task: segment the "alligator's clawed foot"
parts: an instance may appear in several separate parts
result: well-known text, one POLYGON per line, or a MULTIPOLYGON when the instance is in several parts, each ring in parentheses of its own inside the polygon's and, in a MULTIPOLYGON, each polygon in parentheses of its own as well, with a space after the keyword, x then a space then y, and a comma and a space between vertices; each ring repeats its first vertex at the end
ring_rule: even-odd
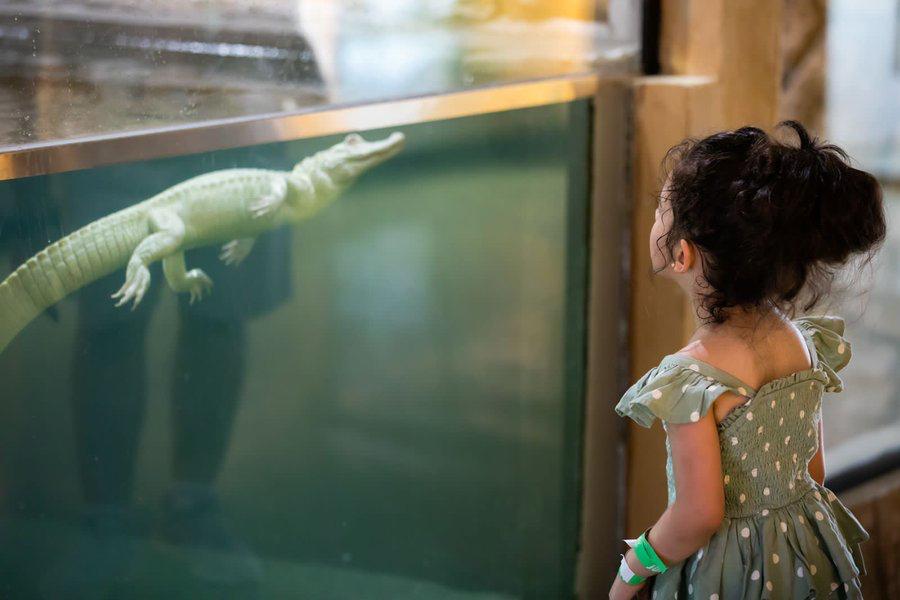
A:
POLYGON ((252 239, 235 239, 223 245, 219 257, 227 266, 238 266, 251 252, 254 244, 252 239))
POLYGON ((149 287, 151 277, 149 271, 146 266, 141 265, 135 269, 133 273, 126 277, 126 280, 122 287, 110 297, 119 301, 114 306, 119 307, 133 300, 132 311, 138 306, 149 287))
POLYGON ((213 284, 212 280, 200 269, 193 269, 185 274, 189 283, 188 290, 190 294, 190 304, 200 300, 212 290, 213 284))

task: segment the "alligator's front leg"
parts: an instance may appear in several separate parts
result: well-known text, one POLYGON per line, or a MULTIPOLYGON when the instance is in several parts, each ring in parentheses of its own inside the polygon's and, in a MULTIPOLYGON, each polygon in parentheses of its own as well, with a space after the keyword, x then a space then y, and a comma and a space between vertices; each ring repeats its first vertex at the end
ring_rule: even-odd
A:
POLYGON ((163 270, 167 281, 172 290, 177 293, 190 292, 190 304, 202 299, 203 295, 211 291, 213 284, 212 280, 200 269, 194 269, 186 271, 184 256, 184 252, 178 252, 163 258, 163 270))
POLYGON ((283 206, 287 197, 288 189, 287 181, 283 178, 278 178, 273 180, 268 193, 260 198, 252 202, 249 206, 250 211, 254 218, 259 218, 264 217, 273 213, 283 206))
POLYGON ((233 266, 238 266, 250 253, 255 243, 255 238, 242 238, 229 241, 229 242, 223 245, 219 257, 226 265, 233 266))
POLYGON ((154 262, 179 251, 184 237, 185 227, 180 217, 173 211, 166 209, 155 209, 147 216, 152 233, 139 243, 133 252, 126 269, 126 279, 124 285, 111 297, 118 300, 116 306, 122 306, 133 299, 132 311, 140 303, 150 285, 150 274, 147 267, 154 262))

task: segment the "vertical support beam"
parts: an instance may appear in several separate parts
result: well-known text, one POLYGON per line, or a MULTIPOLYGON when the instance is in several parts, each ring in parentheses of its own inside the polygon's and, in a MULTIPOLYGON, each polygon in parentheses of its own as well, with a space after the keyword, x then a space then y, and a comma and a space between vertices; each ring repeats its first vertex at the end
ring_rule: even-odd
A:
MULTIPOLYGON (((629 340, 631 351, 630 382, 634 381, 659 362, 662 357, 679 349, 685 342, 693 322, 690 312, 690 304, 674 283, 650 273, 650 230, 654 221, 656 198, 662 185, 660 167, 666 151, 686 137, 706 134, 719 117, 712 109, 717 89, 712 78, 660 76, 641 78, 634 82, 634 138, 631 158, 633 166, 633 201, 631 223, 631 306, 629 340)), ((653 522, 666 506, 666 490, 664 434, 658 424, 650 430, 629 423, 626 529, 629 536, 638 533, 653 522)))
POLYGON ((632 88, 629 80, 603 80, 593 102, 589 268, 586 378, 584 428, 582 511, 576 587, 579 598, 605 598, 618 558, 618 549, 610 542, 623 536, 622 516, 624 499, 624 446, 625 423, 610 413, 629 375, 622 357, 626 354, 625 324, 628 318, 629 243, 630 181, 628 174, 629 155, 626 150, 631 132, 631 104, 632 88))
MULTIPOLYGON (((777 122, 781 66, 780 44, 782 0, 662 0, 660 65, 666 75, 637 79, 634 90, 633 205, 632 215, 630 353, 632 382, 659 362, 663 356, 681 349, 696 327, 688 299, 671 282, 649 276, 649 231, 652 225, 655 196, 661 186, 661 162, 666 151, 686 137, 697 136, 750 124, 769 129, 777 122)), ((665 507, 664 434, 659 425, 650 430, 629 424, 626 530, 630 536, 652 524, 665 507)))

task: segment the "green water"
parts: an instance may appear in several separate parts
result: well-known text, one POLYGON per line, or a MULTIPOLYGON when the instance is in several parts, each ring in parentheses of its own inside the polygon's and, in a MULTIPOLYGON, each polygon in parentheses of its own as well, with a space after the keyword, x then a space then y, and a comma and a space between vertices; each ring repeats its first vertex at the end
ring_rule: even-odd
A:
MULTIPOLYGON (((0 598, 559 598, 573 594, 579 508, 587 201, 588 102, 578 102, 398 128, 408 136, 404 152, 363 177, 334 205, 297 228, 269 233, 237 270, 217 264, 214 248, 187 253, 188 267, 200 266, 216 281, 213 295, 191 307, 167 288, 157 265, 150 294, 136 311, 114 310, 108 296, 121 285, 121 271, 88 286, 30 324, 0 357, 0 598)), ((0 262, 4 274, 45 245, 81 226, 196 174, 231 167, 289 168, 296 161, 341 139, 335 136, 98 168, 0 184, 0 262)), ((369 139, 389 134, 389 130, 364 132, 369 139)))

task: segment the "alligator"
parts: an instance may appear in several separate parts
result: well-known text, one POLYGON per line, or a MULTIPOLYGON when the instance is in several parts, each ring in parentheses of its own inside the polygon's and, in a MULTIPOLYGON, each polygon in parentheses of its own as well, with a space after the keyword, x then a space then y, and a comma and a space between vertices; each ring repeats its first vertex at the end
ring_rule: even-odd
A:
POLYGON ((220 259, 235 267, 250 253, 257 236, 282 225, 306 220, 338 198, 361 174, 399 153, 405 142, 404 134, 396 131, 383 140, 368 141, 354 132, 333 146, 301 160, 289 171, 246 168, 225 169, 198 175, 173 186, 144 201, 94 221, 43 249, 16 269, 0 285, 0 352, 38 315, 73 292, 125 266, 125 283, 111 296, 119 307, 131 302, 133 311, 140 303, 150 285, 149 265, 161 259, 164 277, 174 293, 189 293, 191 304, 210 292, 214 283, 201 269, 186 269, 184 252, 195 247, 222 244, 220 259))

